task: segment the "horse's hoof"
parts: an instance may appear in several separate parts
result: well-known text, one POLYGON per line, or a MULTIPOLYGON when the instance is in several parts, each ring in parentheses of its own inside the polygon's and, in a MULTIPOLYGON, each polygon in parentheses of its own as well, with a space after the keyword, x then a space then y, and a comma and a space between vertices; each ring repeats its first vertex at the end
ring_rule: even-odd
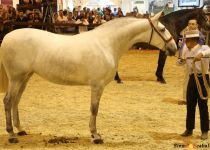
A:
POLYGON ((18 143, 19 142, 17 138, 10 138, 8 139, 9 143, 18 143))
POLYGON ((103 142, 104 144, 103 139, 94 139, 91 141, 95 144, 103 144, 103 142))
POLYGON ((24 131, 20 131, 22 132, 18 132, 17 135, 20 136, 24 136, 28 134, 24 131))
POLYGON ((102 144, 103 142, 103 138, 102 140, 100 134, 96 134, 95 136, 93 135, 91 135, 92 139, 91 141, 95 144, 102 144))

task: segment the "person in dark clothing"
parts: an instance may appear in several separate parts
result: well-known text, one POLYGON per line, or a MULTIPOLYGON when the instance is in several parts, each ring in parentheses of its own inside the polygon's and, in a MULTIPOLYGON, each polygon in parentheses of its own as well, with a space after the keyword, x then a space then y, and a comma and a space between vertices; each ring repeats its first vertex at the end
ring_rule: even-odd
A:
POLYGON ((156 73, 157 81, 161 83, 166 84, 166 82, 163 76, 163 68, 164 68, 167 56, 164 51, 161 51, 160 49, 159 53, 158 64, 157 69, 155 75, 156 73))
MULTIPOLYGON (((26 24, 28 21, 28 19, 22 10, 21 9, 18 13, 18 15, 16 19, 16 22, 23 23, 25 22, 26 24)), ((25 28, 28 26, 26 25, 16 25, 15 28, 17 29, 21 28, 25 28)))

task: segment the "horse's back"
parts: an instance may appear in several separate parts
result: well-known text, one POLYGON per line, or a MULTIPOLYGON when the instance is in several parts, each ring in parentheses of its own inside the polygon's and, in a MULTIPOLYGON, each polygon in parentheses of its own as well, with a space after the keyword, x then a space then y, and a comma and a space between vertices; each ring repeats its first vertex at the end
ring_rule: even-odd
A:
POLYGON ((5 43, 8 47, 10 44, 14 44, 19 42, 23 42, 23 43, 20 44, 26 44, 28 43, 24 43, 26 42, 30 42, 28 44, 32 44, 30 43, 33 42, 41 42, 43 40, 47 40, 45 39, 51 37, 51 39, 54 35, 54 34, 49 32, 37 29, 23 28, 25 29, 21 29, 15 30, 7 34, 4 38, 2 42, 3 46, 5 43))
POLYGON ((112 57, 109 53, 105 53, 105 51, 101 51, 95 44, 91 43, 83 39, 87 39, 88 35, 86 34, 79 36, 72 36, 74 37, 59 35, 44 31, 33 29, 19 29, 21 30, 16 30, 8 34, 3 41, 2 46, 2 51, 4 55, 4 63, 11 72, 17 68, 20 73, 22 72, 27 73, 34 72, 38 74, 48 80, 52 82, 67 84, 73 83, 74 84, 89 84, 93 80, 97 80, 103 76, 107 76, 107 72, 110 68, 114 69, 115 65, 112 57), (95 74, 94 76, 91 74, 95 74))

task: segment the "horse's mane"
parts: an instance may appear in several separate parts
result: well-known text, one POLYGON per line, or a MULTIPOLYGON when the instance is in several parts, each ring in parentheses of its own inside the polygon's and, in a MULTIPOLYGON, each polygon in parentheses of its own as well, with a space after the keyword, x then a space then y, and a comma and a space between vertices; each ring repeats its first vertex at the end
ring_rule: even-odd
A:
POLYGON ((183 16, 188 13, 194 11, 200 10, 200 8, 197 8, 193 9, 184 9, 172 12, 162 17, 163 18, 168 18, 176 16, 180 16, 179 17, 183 16))
POLYGON ((203 25, 204 20, 202 16, 203 14, 204 16, 203 10, 200 8, 196 8, 192 9, 185 9, 176 11, 168 14, 164 16, 159 19, 162 24, 165 25, 165 26, 173 36, 175 40, 177 40, 180 33, 187 25, 189 20, 191 19, 195 19, 197 20, 200 27, 203 25))
POLYGON ((112 27, 110 28, 116 29, 123 26, 128 24, 132 22, 139 21, 139 18, 131 17, 120 17, 122 18, 117 18, 109 21, 105 23, 104 23, 96 28, 96 29, 100 29, 108 27, 108 28, 112 27))

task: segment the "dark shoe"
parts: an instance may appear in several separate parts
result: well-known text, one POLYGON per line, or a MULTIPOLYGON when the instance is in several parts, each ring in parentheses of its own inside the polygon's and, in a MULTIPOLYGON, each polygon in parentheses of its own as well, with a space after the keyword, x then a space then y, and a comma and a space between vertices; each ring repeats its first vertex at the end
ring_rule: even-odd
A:
POLYGON ((201 140, 204 140, 208 139, 208 132, 203 132, 201 136, 201 140))
POLYGON ((178 105, 186 105, 187 104, 185 100, 180 100, 179 102, 178 100, 178 105))
POLYGON ((189 136, 190 136, 194 133, 192 131, 186 130, 180 135, 186 137, 189 136))
POLYGON ((164 78, 157 78, 157 81, 163 84, 166 84, 166 82, 164 78))

